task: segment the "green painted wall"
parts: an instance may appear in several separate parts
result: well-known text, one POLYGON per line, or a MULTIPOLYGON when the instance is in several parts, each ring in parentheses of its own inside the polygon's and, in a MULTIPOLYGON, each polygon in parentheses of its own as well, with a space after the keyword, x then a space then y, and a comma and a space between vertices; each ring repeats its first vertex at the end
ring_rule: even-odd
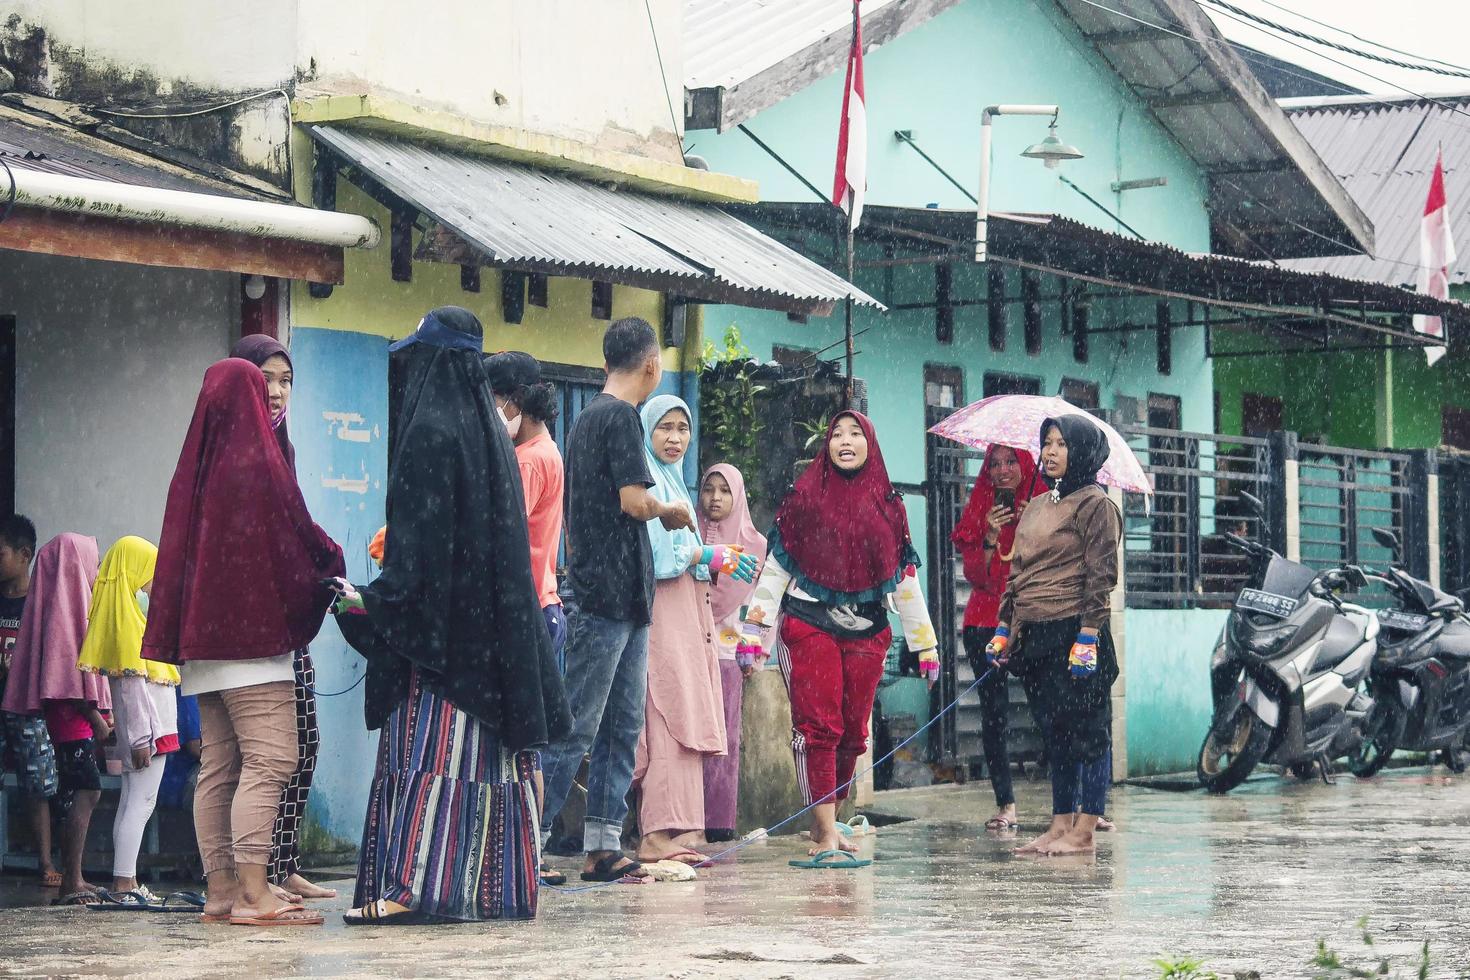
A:
POLYGON ((1228 615, 1227 610, 1126 610, 1125 618, 1127 645, 1127 756, 1130 776, 1194 771, 1198 752, 1207 730, 1212 710, 1208 666, 1218 636, 1228 615))

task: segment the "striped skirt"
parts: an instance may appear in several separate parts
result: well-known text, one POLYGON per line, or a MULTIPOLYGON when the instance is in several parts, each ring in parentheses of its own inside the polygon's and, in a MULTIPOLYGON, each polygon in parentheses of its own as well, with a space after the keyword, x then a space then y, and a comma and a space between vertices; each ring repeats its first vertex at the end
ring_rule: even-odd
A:
POLYGON ((506 751, 492 730, 420 685, 415 671, 407 699, 394 711, 381 733, 377 766, 371 789, 361 851, 354 906, 359 907, 383 898, 432 917, 459 921, 533 918, 536 912, 540 861, 539 824, 534 783, 536 753, 506 751))

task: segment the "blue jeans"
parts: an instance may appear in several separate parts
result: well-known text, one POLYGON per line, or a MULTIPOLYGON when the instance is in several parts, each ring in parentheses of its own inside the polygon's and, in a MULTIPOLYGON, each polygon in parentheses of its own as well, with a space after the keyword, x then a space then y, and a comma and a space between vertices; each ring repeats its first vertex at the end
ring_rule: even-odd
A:
POLYGON ((591 751, 583 847, 587 851, 621 851, 621 828, 628 809, 626 799, 631 784, 637 743, 644 726, 647 678, 648 627, 607 619, 574 609, 570 617, 566 659, 565 686, 574 720, 571 736, 548 747, 542 754, 546 801, 541 841, 545 845, 551 822, 563 807, 584 755, 591 751))
POLYGON ((567 620, 561 603, 557 603, 543 607, 543 614, 551 641, 559 673, 565 676, 566 671, 565 650, 568 631, 567 620))

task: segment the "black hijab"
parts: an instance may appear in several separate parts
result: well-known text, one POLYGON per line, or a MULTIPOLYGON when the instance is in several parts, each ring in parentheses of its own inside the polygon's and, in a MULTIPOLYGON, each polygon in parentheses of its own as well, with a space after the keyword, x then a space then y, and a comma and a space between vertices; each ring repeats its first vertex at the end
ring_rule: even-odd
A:
POLYGON ((411 666, 418 666, 425 686, 499 733, 505 747, 517 750, 546 744, 570 732, 571 719, 533 580, 519 471, 514 451, 495 406, 481 359, 481 327, 474 315, 457 307, 431 311, 414 336, 392 346, 389 374, 399 400, 388 478, 386 539, 382 575, 361 590, 368 616, 339 615, 344 637, 369 660, 365 709, 368 728, 379 728, 406 696, 411 666))
MULTIPOLYGON (((252 334, 241 338, 231 350, 230 357, 249 361, 259 368, 272 357, 278 355, 284 358, 294 374, 294 365, 286 348, 277 339, 261 334, 252 334)), ((294 447, 289 437, 287 415, 283 414, 279 419, 271 419, 276 439, 286 460, 289 469, 295 474, 295 458, 294 447)))
MULTIPOLYGON (((1067 446, 1068 466, 1064 475, 1059 480, 1045 479, 1059 500, 1077 490, 1096 483, 1098 473, 1109 457, 1110 447, 1105 433, 1087 415, 1069 414, 1043 420, 1041 427, 1041 443, 1044 447, 1048 431, 1053 425, 1058 428, 1067 446)), ((1038 473, 1042 473, 1042 467, 1038 467, 1038 473)))

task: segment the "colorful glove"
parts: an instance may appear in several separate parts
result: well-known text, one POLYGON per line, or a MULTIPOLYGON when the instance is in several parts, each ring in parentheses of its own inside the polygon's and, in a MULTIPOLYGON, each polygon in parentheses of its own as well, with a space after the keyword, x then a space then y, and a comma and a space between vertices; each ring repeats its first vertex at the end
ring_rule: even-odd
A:
POLYGON ((366 611, 361 595, 346 579, 337 577, 325 581, 336 592, 337 596, 333 604, 332 611, 335 615, 347 614, 358 615, 366 615, 366 611))
POLYGON ((938 680, 940 672, 940 662, 937 650, 932 649, 918 653, 920 675, 931 684, 938 680))
POLYGON ((694 564, 708 565, 711 571, 728 576, 747 583, 754 582, 757 568, 759 563, 754 556, 746 554, 741 546, 735 545, 706 545, 694 564))
POLYGON ((387 528, 386 525, 378 530, 370 542, 368 548, 368 552, 370 556, 376 563, 381 568, 383 564, 385 547, 385 541, 387 528))
POLYGON ((1097 637, 1085 634, 1079 634, 1069 654, 1069 667, 1073 678, 1082 678, 1090 676, 1097 670, 1097 637))
POLYGON ((765 659, 767 655, 763 649, 761 628, 753 624, 746 623, 742 627, 742 631, 736 647, 736 658, 737 664, 742 670, 756 666, 759 661, 765 659))
POLYGON ((987 645, 985 652, 987 663, 993 668, 1004 664, 1007 658, 1005 652, 1009 643, 1010 632, 1008 627, 1003 626, 996 629, 993 637, 987 645))

